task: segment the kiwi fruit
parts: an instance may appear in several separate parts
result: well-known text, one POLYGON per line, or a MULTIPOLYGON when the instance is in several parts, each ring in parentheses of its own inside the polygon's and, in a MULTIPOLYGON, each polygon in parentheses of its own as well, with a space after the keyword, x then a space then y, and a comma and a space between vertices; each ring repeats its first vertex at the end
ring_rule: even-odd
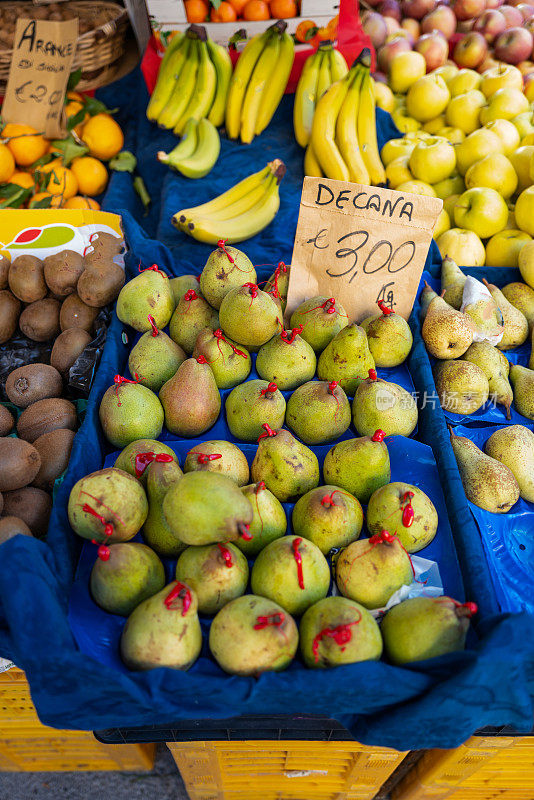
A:
POLYGON ((93 329, 94 322, 99 312, 98 308, 89 306, 81 300, 77 293, 70 295, 63 301, 60 312, 60 327, 62 331, 72 328, 79 328, 91 333, 93 329))
MULTIPOLYGON (((69 400, 58 398, 50 398, 37 401, 23 411, 17 422, 17 432, 19 437, 28 442, 32 443, 42 435, 57 429, 63 428, 74 430, 77 423, 77 416, 75 406, 69 400)), ((33 478, 27 482, 32 483, 33 478)))
POLYGON ((2 437, 0 441, 0 492, 11 491, 27 486, 34 480, 41 466, 41 459, 36 449, 26 441, 12 437, 2 437))
POLYGON ((65 250, 57 254, 49 256, 44 259, 44 275, 46 283, 55 296, 63 298, 71 294, 76 291, 77 282, 85 267, 83 258, 79 253, 69 250, 65 250))
POLYGON ((86 331, 81 328, 72 328, 64 331, 57 337, 53 346, 50 358, 50 364, 63 374, 67 373, 88 344, 92 341, 92 336, 86 331))
POLYGON ((4 437, 8 435, 12 430, 15 424, 14 418, 10 411, 4 405, 0 404, 0 437, 4 437))
POLYGON ((52 500, 49 494, 38 488, 31 486, 4 493, 4 511, 7 516, 15 516, 24 521, 34 536, 41 537, 46 534, 52 507, 52 500))
POLYGON ((12 338, 16 330, 20 314, 21 304, 19 300, 8 290, 0 290, 0 344, 5 342, 12 338))
POLYGON ((32 255, 21 255, 14 259, 10 265, 8 277, 9 287, 12 293, 21 301, 27 303, 33 303, 44 298, 48 291, 44 276, 43 264, 41 260, 32 255))
POLYGON ((17 368, 10 373, 6 381, 5 390, 10 401, 20 408, 24 408, 41 399, 57 397, 61 397, 63 385, 61 376, 57 369, 47 364, 36 363, 22 366, 17 368))
POLYGON ((18 534, 21 534, 25 536, 33 536, 29 528, 24 521, 14 516, 6 516, 1 518, 0 519, 0 544, 12 538, 18 534))
POLYGON ((52 490, 55 481, 64 471, 68 464, 75 434, 72 430, 64 429, 57 429, 40 436, 33 445, 41 457, 41 466, 37 475, 33 481, 33 485, 44 490, 52 490))
POLYGON ((4 256, 0 256, 0 290, 8 288, 8 277, 10 265, 10 261, 4 256))
POLYGON ((33 341, 43 342, 55 337, 60 332, 59 321, 60 302, 52 298, 46 298, 32 303, 25 308, 20 316, 19 322, 19 326, 23 334, 33 341))
POLYGON ((78 294, 84 303, 93 307, 102 307, 115 300, 125 282, 125 273, 123 269, 110 260, 96 267, 90 268, 86 268, 78 281, 77 288, 78 294))

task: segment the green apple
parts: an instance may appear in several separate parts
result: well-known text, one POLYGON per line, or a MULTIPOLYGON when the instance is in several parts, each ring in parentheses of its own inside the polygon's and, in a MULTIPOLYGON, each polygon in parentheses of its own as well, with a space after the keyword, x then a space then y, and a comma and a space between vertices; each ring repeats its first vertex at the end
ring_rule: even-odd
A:
POLYGON ((517 199, 514 212, 518 228, 534 237, 534 186, 530 186, 523 190, 517 199))
POLYGON ((475 89, 478 89, 482 80, 482 76, 474 70, 466 68, 463 68, 458 71, 447 83, 451 97, 455 97, 475 89))
POLYGON ((452 195, 458 195, 464 192, 466 187, 465 186, 463 178, 457 173, 453 173, 447 178, 439 182, 434 183, 433 186, 437 197, 444 200, 444 201, 452 195))
POLYGON ((412 85, 408 91, 406 106, 408 115, 420 122, 425 122, 439 115, 445 111, 450 99, 450 94, 446 84, 441 76, 430 73, 421 78, 412 85))
POLYGON ((468 135, 479 128, 479 115, 486 102, 484 95, 478 89, 473 89, 465 93, 458 95, 451 100, 447 108, 445 113, 447 125, 461 130, 468 135))
POLYGON ((406 138, 390 139, 382 148, 380 155, 383 164, 387 167, 388 164, 402 156, 410 156, 417 143, 410 141, 406 138))
POLYGON ((454 218, 454 207, 460 196, 465 190, 465 187, 463 187, 461 192, 453 194, 444 199, 444 203, 443 207, 447 212, 452 222, 454 218))
POLYGON ((485 71, 481 77, 480 89, 488 99, 497 91, 506 87, 518 89, 522 92, 523 86, 523 76, 518 68, 509 64, 502 64, 485 71))
POLYGON ((516 172, 518 179, 518 191, 521 192, 527 188, 532 184, 532 180, 530 176, 530 166, 534 158, 534 145, 526 145, 518 148, 514 153, 510 155, 510 160, 516 172))
POLYGON ((522 277, 526 284, 533 288, 534 288, 534 240, 533 242, 525 244, 521 250, 518 259, 518 264, 522 277))
POLYGON ((431 185, 421 180, 409 180, 397 186, 396 191, 406 193, 428 196, 432 197, 436 197, 436 193, 431 185))
POLYGON ((455 205, 454 212, 454 221, 457 226, 474 232, 482 239, 490 237, 504 229, 508 219, 508 208, 504 199, 498 192, 490 188, 477 187, 468 190, 462 194, 455 205))
POLYGON ((476 162, 470 166, 465 175, 465 185, 467 189, 481 187, 485 187, 494 189, 506 200, 512 196, 517 188, 518 180, 514 167, 508 158, 501 153, 493 153, 476 162))
POLYGON ((432 119, 427 122, 422 126, 422 130, 428 133, 433 136, 437 135, 437 131, 446 125, 445 114, 441 114, 436 117, 432 119))
POLYGON ((470 166, 491 153, 503 153, 503 145, 501 139, 493 132, 485 128, 482 128, 468 135, 464 141, 456 146, 456 150, 457 170, 461 175, 465 175, 470 166))
POLYGON ((411 153, 409 163, 410 170, 415 178, 433 184, 446 179, 452 174, 456 165, 456 157, 454 147, 444 139, 437 137, 419 142, 411 153))
POLYGON ((528 135, 534 133, 533 117, 532 112, 529 110, 517 115, 511 120, 516 129, 521 140, 528 135))
POLYGON ((457 228, 452 228, 441 235, 437 240, 437 244, 442 258, 448 256, 460 266, 483 266, 485 262, 485 251, 483 243, 477 235, 473 232, 468 230, 457 228))
POLYGON ((391 115, 395 124, 399 131, 405 133, 417 131, 421 126, 420 122, 414 118, 408 115, 405 108, 400 108, 393 111, 391 115))
POLYGON ((412 180, 413 176, 408 166, 410 157, 409 155, 405 155, 391 161, 386 168, 386 176, 390 188, 395 189, 404 182, 412 180))
POLYGON ((499 267, 517 267, 519 256, 527 242, 532 242, 532 238, 525 232, 515 229, 506 229, 494 235, 486 244, 486 264, 490 266, 499 267))
POLYGON ((466 136, 465 132, 458 128, 453 127, 449 126, 445 126, 438 131, 437 135, 447 139, 450 143, 454 145, 458 144, 464 140, 466 136))
POLYGON ((451 79, 458 73, 459 69, 457 65, 453 63, 447 63, 432 71, 432 74, 439 75, 444 79, 447 85, 451 79))
POLYGON ((497 119, 491 121, 484 126, 487 129, 497 134, 501 140, 503 147, 504 156, 509 156, 520 146, 520 136, 516 127, 512 121, 503 119, 497 119))
POLYGON ((520 89, 508 87, 497 90, 489 99, 488 105, 481 109, 479 118, 482 126, 495 119, 504 119, 511 120, 518 115, 529 110, 529 104, 527 99, 520 89))
POLYGON ((447 212, 443 208, 439 216, 434 229, 433 234, 433 238, 436 240, 444 233, 450 229, 451 225, 450 218, 447 212))
POLYGON ((426 71, 426 62, 424 58, 419 52, 412 51, 398 53, 391 61, 389 71, 389 85, 393 92, 398 93, 403 93, 407 92, 411 85, 425 75, 426 71))

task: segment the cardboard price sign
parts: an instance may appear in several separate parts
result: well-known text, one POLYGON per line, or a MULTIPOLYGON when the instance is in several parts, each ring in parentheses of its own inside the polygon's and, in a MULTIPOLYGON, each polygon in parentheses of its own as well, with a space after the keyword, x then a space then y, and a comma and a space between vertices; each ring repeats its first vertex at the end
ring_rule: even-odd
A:
POLYGON ((302 301, 316 296, 335 297, 344 307, 351 322, 359 322, 368 316, 378 313, 376 304, 379 300, 406 319, 410 315, 430 244, 433 230, 443 206, 442 200, 431 197, 402 193, 392 190, 321 178, 306 177, 304 181, 297 230, 291 264, 287 309, 289 315, 302 301))
POLYGON ((64 136, 65 130, 63 122, 64 97, 76 49, 78 34, 78 20, 58 21, 19 19, 16 26, 13 55, 5 97, 2 109, 2 117, 5 122, 22 123, 29 125, 49 138, 64 136))

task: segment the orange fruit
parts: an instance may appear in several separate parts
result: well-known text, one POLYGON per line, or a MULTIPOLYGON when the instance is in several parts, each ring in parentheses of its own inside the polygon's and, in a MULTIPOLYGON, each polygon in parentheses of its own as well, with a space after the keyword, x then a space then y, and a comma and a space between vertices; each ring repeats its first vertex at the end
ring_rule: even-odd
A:
POLYGON ((93 199, 88 197, 84 197, 80 195, 77 195, 71 198, 70 198, 63 204, 63 208, 70 209, 81 209, 100 210, 100 204, 93 199))
POLYGON ((33 128, 29 126, 21 124, 7 123, 3 129, 0 136, 1 139, 9 139, 6 143, 14 158, 17 165, 22 166, 29 166, 44 155, 47 151, 48 145, 48 141, 33 128))
POLYGON ((115 120, 109 114, 101 113, 91 117, 84 126, 83 131, 83 140, 90 150, 90 155, 102 160, 109 160, 120 152, 124 144, 124 138, 122 130, 115 120))
POLYGON ((79 93, 75 91, 69 90, 66 95, 67 99, 69 100, 76 101, 82 103, 86 102, 84 96, 79 93))
POLYGON ((209 11, 208 3, 203 0, 185 0, 185 6, 186 14, 188 22, 193 23, 201 23, 205 21, 208 15, 209 11))
POLYGON ((262 0, 249 0, 243 10, 243 18, 248 21, 256 21, 267 20, 271 18, 271 16, 268 4, 262 0))
POLYGON ((46 198, 53 198, 50 206, 52 208, 61 208, 63 199, 61 195, 54 195, 47 192, 41 192, 35 194, 31 199, 29 203, 29 208, 32 208, 36 202, 40 201, 46 198))
POLYGON ((108 173, 106 168, 102 162, 95 158, 90 156, 83 156, 74 159, 71 165, 71 169, 77 181, 79 192, 84 195, 93 196, 99 195, 105 190, 108 180, 108 173))
POLYGON ((329 21, 326 27, 330 34, 331 38, 337 38, 339 19, 339 14, 329 21))
POLYGON ((53 195, 61 195, 63 199, 68 199, 78 193, 78 181, 72 170, 62 166, 54 166, 51 170, 47 170, 51 175, 50 179, 46 187, 46 193, 53 195))
POLYGON ((242 14, 244 8, 249 1, 250 0, 229 0, 230 3, 238 16, 242 14))
POLYGON ((273 18, 292 18, 298 16, 298 9, 295 0, 271 0, 270 5, 270 11, 273 18))
POLYGON ((11 151, 5 144, 0 144, 0 183, 8 183, 15 172, 15 161, 11 151))
POLYGON ((10 183, 15 184, 23 188, 33 188, 35 184, 33 177, 28 173, 20 171, 16 171, 11 177, 9 181, 10 183))
POLYGON ((238 18, 232 3, 223 1, 220 4, 219 9, 211 8, 210 19, 213 22, 233 22, 238 18))
POLYGON ((296 30, 295 35, 296 40, 301 43, 305 43, 312 37, 308 35, 308 31, 315 30, 316 26, 314 22, 310 20, 305 20, 300 22, 296 30))

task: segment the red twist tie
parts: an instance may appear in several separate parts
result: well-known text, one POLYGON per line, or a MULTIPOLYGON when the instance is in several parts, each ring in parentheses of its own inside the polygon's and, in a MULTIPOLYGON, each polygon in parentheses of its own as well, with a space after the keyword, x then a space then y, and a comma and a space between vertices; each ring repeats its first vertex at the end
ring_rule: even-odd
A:
POLYGON ((220 341, 224 341, 231 349, 235 354, 243 357, 246 359, 248 357, 246 353, 240 350, 233 344, 227 340, 222 330, 218 328, 213 334, 218 342, 219 351, 222 356, 222 352, 220 346, 220 341))
POLYGON ((392 309, 387 307, 384 302, 385 301, 379 300, 377 304, 380 310, 384 316, 387 316, 394 313, 392 309))
POLYGON ((297 335, 303 332, 303 325, 301 324, 296 328, 292 328, 289 332, 284 329, 280 335, 282 340, 291 345, 295 340, 297 335))
POLYGON ((208 364, 208 362, 205 356, 201 355, 196 358, 197 363, 202 364, 208 364))
POLYGON ((351 627, 354 625, 359 624, 362 618, 361 612, 358 611, 359 618, 351 623, 341 624, 333 628, 326 628, 320 631, 315 637, 313 641, 312 648, 314 659, 316 663, 319 661, 319 656, 318 652, 321 641, 325 637, 334 639, 335 643, 340 646, 342 652, 346 649, 345 646, 352 640, 352 632, 351 627))
POLYGON ((187 302, 191 302, 196 299, 199 299, 199 297, 195 291, 194 289, 189 289, 184 295, 183 299, 187 302))
POLYGON ((387 530, 382 530, 381 532, 370 537, 369 542, 373 547, 379 544, 384 543, 392 543, 398 539, 397 535, 389 533, 387 530))
POLYGON ((116 385, 116 394, 118 401, 118 406, 121 406, 122 404, 119 397, 119 387, 123 384, 139 384, 140 378, 136 372, 135 374, 135 379, 131 380, 123 377, 119 375, 114 375, 114 382, 116 385))
POLYGON ((271 614, 264 616, 258 616, 256 624, 254 626, 254 630, 261 630, 269 626, 279 627, 284 624, 285 619, 285 615, 280 612, 275 612, 271 614))
POLYGON ((385 435, 384 431, 378 429, 371 438, 371 441, 376 442, 383 442, 385 435))
POLYGON ((139 273, 143 273, 146 271, 154 271, 158 273, 164 275, 162 276, 167 277, 165 273, 161 270, 159 268, 156 264, 154 264, 150 267, 145 269, 141 269, 141 265, 139 265, 139 270, 138 268, 139 273))
MULTIPOLYGON (((82 508, 83 513, 88 513, 97 518, 101 522, 104 527, 104 536, 108 537, 112 536, 114 531, 112 523, 107 521, 104 517, 96 512, 92 507, 85 503, 82 508)), ((95 540, 91 540, 95 544, 100 544, 102 543, 95 540)))
POLYGON ((302 560, 302 555, 298 549, 302 541, 302 537, 298 537, 292 542, 292 547, 294 556, 297 566, 297 570, 298 584, 300 589, 305 589, 304 582, 302 560))
POLYGON ((156 325, 155 320, 153 316, 149 314, 148 316, 148 320, 152 328, 152 336, 155 337, 159 335, 159 331, 156 325))
POLYGON ((222 544, 216 544, 221 553, 226 565, 226 567, 231 568, 233 565, 232 557, 231 553, 228 548, 224 547, 222 544))
POLYGON ((145 452, 136 454, 135 459, 135 473, 137 478, 141 477, 144 473, 149 464, 153 462, 155 458, 154 452, 145 452))
POLYGON ((250 541, 254 538, 250 532, 250 524, 238 523, 237 527, 240 535, 245 541, 250 541))
POLYGON ((321 307, 325 309, 326 313, 331 314, 336 313, 335 302, 335 298, 329 298, 321 307))
POLYGON ((243 283, 243 288, 247 287, 246 288, 250 289, 250 294, 252 299, 256 298, 257 297, 259 288, 256 284, 249 282, 244 284, 243 283))
POLYGON ((462 609, 461 616, 466 616, 470 618, 478 612, 478 608, 477 604, 473 602, 469 602, 461 603, 452 598, 445 596, 441 596, 433 599, 433 603, 445 605, 450 602, 457 609, 462 609))
MULTIPOLYGON (((102 543, 98 548, 97 555, 100 560, 104 561, 108 561, 110 557, 111 553, 110 548, 102 543)), ((96 544, 96 540, 91 540, 96 544)))
POLYGON ((414 497, 414 493, 408 490, 403 496, 401 500, 402 517, 402 525, 407 528, 411 527, 414 521, 414 510, 412 504, 412 498, 414 497), (403 503, 406 505, 402 505, 403 503))
POLYGON ((372 381, 376 381, 378 380, 377 373, 375 369, 369 369, 368 374, 368 379, 372 381))
POLYGON ((189 588, 184 584, 178 581, 176 584, 164 600, 164 604, 168 610, 175 610, 176 607, 174 601, 179 597, 182 601, 182 616, 185 616, 191 605, 192 599, 189 588))
POLYGON ((260 391, 260 396, 265 396, 268 394, 272 394, 278 390, 277 384, 273 383, 269 383, 267 387, 264 389, 260 391))
POLYGON ((338 386, 338 383, 334 381, 333 381, 329 383, 328 388, 328 392, 329 394, 333 395, 335 394, 335 390, 338 386))
POLYGON ((470 613, 466 615, 470 618, 475 615, 478 611, 478 607, 476 603, 470 601, 462 604, 460 606, 470 613))
POLYGON ((321 505, 328 508, 335 506, 335 501, 334 503, 333 495, 335 492, 333 491, 329 496, 328 494, 323 497, 321 501, 321 505))
POLYGON ((272 430, 268 424, 264 423, 262 426, 265 432, 261 434, 258 438, 258 443, 264 438, 271 437, 275 437, 277 434, 277 432, 272 430))
POLYGON ((257 494, 261 491, 266 489, 266 485, 264 481, 259 481, 255 488, 255 494, 257 494))
POLYGON ((222 454, 210 454, 198 453, 198 457, 197 459, 198 463, 203 464, 222 458, 222 454))
POLYGON ((229 253, 226 248, 226 243, 229 239, 222 239, 217 242, 217 246, 225 253, 230 263, 235 264, 235 261, 233 257, 229 253))

